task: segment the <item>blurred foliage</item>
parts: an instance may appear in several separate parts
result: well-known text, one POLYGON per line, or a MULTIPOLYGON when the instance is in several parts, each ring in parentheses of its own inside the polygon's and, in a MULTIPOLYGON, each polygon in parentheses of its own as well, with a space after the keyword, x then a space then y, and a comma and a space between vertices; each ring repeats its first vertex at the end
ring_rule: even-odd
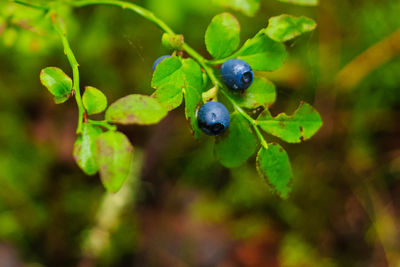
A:
MULTIPOLYGON (((272 195, 253 167, 255 156, 243 166, 229 170, 221 167, 212 156, 212 140, 194 141, 179 110, 170 114, 159 125, 146 127, 120 127, 138 149, 143 151, 143 166, 136 166, 138 183, 127 183, 135 189, 114 216, 117 223, 99 234, 108 244, 100 254, 92 255, 83 247, 90 232, 96 230, 102 218, 97 216, 106 195, 97 177, 86 177, 75 164, 72 155, 77 114, 74 102, 57 107, 39 81, 39 71, 46 66, 59 66, 70 75, 69 67, 57 37, 46 23, 42 23, 40 12, 4 1, 0 2, 0 157, 0 267, 12 264, 34 266, 209 266, 395 266, 399 257, 397 229, 400 203, 399 163, 400 159, 399 125, 400 91, 400 62, 397 54, 376 68, 352 89, 345 91, 334 86, 338 72, 355 58, 399 29, 400 2, 396 0, 322 1, 315 7, 299 6, 277 1, 259 1, 260 9, 251 17, 237 11, 219 6, 218 1, 142 0, 137 2, 153 11, 167 22, 203 55, 207 55, 203 36, 209 22, 214 15, 224 10, 232 12, 240 19, 242 41, 254 35, 259 28, 267 25, 269 17, 285 13, 297 16, 309 16, 317 21, 319 31, 289 42, 290 56, 281 70, 264 74, 277 85, 278 98, 272 110, 293 111, 301 98, 315 104, 326 124, 316 137, 300 145, 284 145, 291 157, 295 177, 292 196, 285 202, 272 195)), ((129 12, 112 7, 97 6, 62 11, 66 16, 71 45, 80 63, 82 84, 90 84, 103 90, 111 103, 121 96, 134 93, 153 93, 150 86, 152 62, 167 51, 161 46, 161 31, 152 24, 129 12)))

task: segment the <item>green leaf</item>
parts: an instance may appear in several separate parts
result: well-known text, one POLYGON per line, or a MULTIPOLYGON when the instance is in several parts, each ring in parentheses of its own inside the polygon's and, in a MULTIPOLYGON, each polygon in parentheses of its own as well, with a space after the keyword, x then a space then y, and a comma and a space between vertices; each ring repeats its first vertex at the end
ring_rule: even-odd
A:
POLYGON ((156 89, 154 95, 158 100, 167 110, 171 110, 177 107, 181 104, 183 97, 183 90, 193 90, 202 91, 202 74, 200 66, 192 59, 182 59, 173 55, 173 57, 167 58, 160 62, 153 75, 152 82, 152 87, 156 89))
POLYGON ((98 89, 90 86, 85 86, 85 91, 82 97, 83 104, 88 114, 88 115, 97 114, 103 112, 107 107, 107 99, 105 95, 98 89))
POLYGON ((256 161, 258 173, 263 177, 264 177, 268 184, 272 187, 273 191, 281 197, 285 199, 287 198, 291 190, 290 184, 293 176, 291 167, 289 159, 287 154, 285 150, 278 144, 274 143, 269 143, 267 149, 263 147, 258 152, 256 161))
POLYGON ((260 6, 260 1, 258 0, 213 0, 215 4, 219 5, 225 8, 230 8, 241 12, 248 16, 254 16, 255 14, 258 10, 260 6))
POLYGON ((176 108, 182 103, 183 97, 182 87, 182 82, 181 78, 184 76, 183 69, 183 62, 179 57, 173 56, 169 58, 166 58, 159 63, 153 74, 151 86, 157 90, 154 94, 155 97, 168 111, 176 108))
POLYGON ((206 31, 205 37, 205 41, 206 47, 208 51, 213 57, 217 59, 227 57, 238 48, 240 41, 240 26, 238 21, 232 14, 228 13, 224 13, 217 15, 213 18, 206 31))
POLYGON ((115 193, 115 192, 119 191, 129 174, 131 163, 133 156, 133 148, 127 137, 119 132, 110 131, 102 133, 98 136, 96 144, 97 144, 97 158, 101 180, 107 191, 115 193))
POLYGON ((82 126, 82 133, 78 137, 74 145, 73 154, 74 158, 78 165, 86 174, 91 175, 95 174, 98 170, 97 157, 96 140, 98 136, 103 132, 99 127, 92 125, 88 123, 84 123, 82 126))
POLYGON ((318 5, 319 0, 277 0, 281 2, 294 4, 299 5, 310 6, 314 6, 318 5))
POLYGON ((223 166, 228 167, 228 168, 237 167, 243 164, 250 156, 254 154, 258 144, 257 139, 253 133, 251 128, 249 124, 245 118, 239 114, 231 114, 231 120, 230 125, 228 129, 223 135, 216 138, 215 151, 216 156, 223 166))
POLYGON ((274 103, 276 99, 276 92, 275 85, 271 82, 265 78, 255 77, 251 86, 242 94, 231 94, 237 104, 242 107, 250 109, 254 109, 261 106, 264 107, 268 107, 274 103))
POLYGON ((57 104, 65 102, 71 96, 72 88, 72 82, 71 78, 67 75, 60 69, 56 67, 48 67, 41 70, 40 77, 41 82, 50 92, 50 93, 54 95, 54 99, 57 104))
POLYGON ((267 36, 259 33, 254 37, 246 41, 243 46, 236 55, 239 59, 245 60, 250 66, 253 70, 260 71, 272 71, 277 69, 282 66, 287 56, 286 48, 282 43, 274 41, 267 36))
POLYGON ((149 96, 136 94, 131 94, 119 99, 111 105, 107 110, 104 118, 110 122, 122 124, 130 124, 149 125, 158 123, 159 121, 167 115, 167 110, 154 98, 149 96))
POLYGON ((304 33, 314 30, 317 26, 315 22, 311 19, 303 16, 301 17, 296 17, 288 15, 282 15, 274 17, 269 19, 269 23, 267 28, 265 29, 265 33, 272 39, 279 42, 284 42, 292 39, 304 33))
POLYGON ((156 90, 155 97, 169 110, 178 106, 179 106, 182 100, 182 95, 184 92, 185 98, 185 111, 186 117, 190 124, 194 132, 195 137, 199 137, 199 132, 196 119, 196 110, 201 101, 201 95, 203 87, 203 80, 201 68, 193 59, 182 59, 178 57, 171 57, 163 60, 156 69, 153 75, 152 85, 156 90))
POLYGON ((200 129, 199 129, 196 116, 198 107, 202 104, 202 92, 203 84, 202 73, 200 67, 194 60, 190 59, 186 59, 184 62, 185 72, 187 78, 191 77, 191 79, 188 79, 186 85, 183 90, 185 98, 185 116, 191 127, 193 134, 195 138, 199 138, 201 133, 200 129))
POLYGON ((294 113, 293 115, 289 116, 284 113, 282 113, 275 117, 272 117, 268 110, 266 110, 258 117, 257 122, 260 127, 266 132, 278 137, 287 142, 292 143, 298 143, 302 141, 306 140, 310 138, 319 130, 322 125, 322 120, 318 112, 310 105, 306 103, 302 102, 294 113))

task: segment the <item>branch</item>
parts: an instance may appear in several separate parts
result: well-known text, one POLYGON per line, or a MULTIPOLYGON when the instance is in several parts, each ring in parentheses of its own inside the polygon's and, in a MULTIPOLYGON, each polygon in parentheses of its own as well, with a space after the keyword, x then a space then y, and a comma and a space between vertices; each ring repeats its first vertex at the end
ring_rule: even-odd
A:
MULTIPOLYGON (((258 128, 257 124, 244 110, 240 108, 232 98, 224 91, 223 86, 217 78, 214 73, 211 67, 206 63, 213 64, 216 62, 208 61, 185 42, 182 47, 189 55, 197 61, 207 74, 215 87, 210 90, 214 90, 213 94, 217 95, 219 87, 221 89, 221 93, 231 102, 235 109, 237 111, 244 117, 246 118, 253 127, 262 145, 266 148, 268 147, 267 143, 258 128)), ((102 4, 108 5, 117 6, 121 8, 130 10, 153 22, 161 28, 165 32, 169 34, 175 35, 175 32, 162 20, 157 17, 150 11, 135 4, 128 2, 116 0, 77 0, 75 1, 71 1, 70 5, 77 7, 102 4)), ((240 50, 233 55, 230 57, 234 57, 240 50)), ((255 35, 257 36, 261 34, 261 31, 255 35)))
POLYGON ((79 68, 78 70, 79 65, 72 50, 71 50, 66 34, 65 29, 63 29, 64 24, 63 26, 62 22, 56 13, 51 13, 51 20, 56 31, 61 39, 64 48, 64 52, 67 57, 73 71, 73 89, 75 97, 76 103, 77 103, 79 116, 78 117, 78 124, 76 132, 78 134, 82 133, 82 125, 84 118, 85 110, 82 101, 79 83, 79 68))
POLYGON ((49 7, 42 5, 34 3, 32 3, 29 1, 15 0, 11 0, 12 2, 22 5, 37 9, 40 9, 44 11, 49 11, 49 7))

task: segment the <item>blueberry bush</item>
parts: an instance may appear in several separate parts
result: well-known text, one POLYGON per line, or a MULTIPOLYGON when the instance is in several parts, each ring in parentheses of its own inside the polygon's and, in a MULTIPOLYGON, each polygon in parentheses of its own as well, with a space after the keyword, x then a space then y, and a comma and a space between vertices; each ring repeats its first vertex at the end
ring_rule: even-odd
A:
POLYGON ((0 0, 0 216, 0 266, 280 266, 284 267, 313 266, 400 266, 399 210, 400 206, 400 151, 399 147, 400 69, 400 1, 296 0, 125 0, 120 2, 97 0, 0 0))
MULTIPOLYGON (((36 10, 36 22, 43 27, 44 31, 57 34, 72 70, 72 77, 68 76, 65 71, 57 67, 44 67, 40 73, 40 81, 53 96, 55 104, 61 104, 71 98, 75 99, 78 110, 77 137, 74 146, 73 155, 78 166, 88 175, 99 173, 104 187, 110 192, 118 192, 129 174, 131 162, 134 158, 133 147, 127 137, 117 130, 117 125, 150 125, 159 123, 169 112, 184 104, 184 112, 194 138, 201 139, 208 135, 215 135, 215 155, 222 165, 229 168, 238 167, 247 161, 253 154, 257 153, 256 163, 259 174, 263 177, 278 196, 285 198, 289 197, 293 175, 288 155, 280 144, 266 140, 264 133, 277 137, 287 143, 299 143, 312 137, 322 126, 321 116, 310 104, 302 102, 290 116, 285 113, 272 115, 269 109, 276 99, 276 90, 274 84, 264 77, 263 73, 279 69, 284 63, 288 55, 285 43, 316 28, 316 24, 311 18, 282 15, 270 18, 266 27, 262 28, 251 38, 240 44, 240 23, 232 14, 225 12, 213 17, 205 33, 205 46, 211 57, 205 57, 193 49, 185 40, 183 34, 177 34, 162 20, 157 17, 150 11, 133 3, 115 0, 35 1, 13 0, 18 4, 36 10), (162 56, 154 62, 151 86, 155 91, 152 95, 131 94, 120 98, 110 105, 103 91, 91 86, 86 86, 81 91, 79 64, 69 41, 65 20, 71 9, 90 5, 105 5, 116 6, 133 12, 154 23, 164 31, 160 43, 171 50, 171 55, 162 56), (99 121, 99 114, 105 114, 99 121)), ((243 10, 244 6, 228 1, 224 3, 233 8, 251 14, 258 8, 258 1, 249 1, 250 8, 243 10)), ((314 5, 315 1, 298 1, 297 4, 314 5)))

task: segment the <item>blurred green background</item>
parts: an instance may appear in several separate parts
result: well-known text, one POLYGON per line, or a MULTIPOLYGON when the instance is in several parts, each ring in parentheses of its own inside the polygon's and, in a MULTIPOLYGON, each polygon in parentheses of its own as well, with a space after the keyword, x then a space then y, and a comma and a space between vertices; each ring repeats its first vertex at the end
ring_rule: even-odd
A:
MULTIPOLYGON (((253 157, 244 167, 225 169, 214 159, 212 138, 197 143, 190 134, 181 108, 170 113, 160 124, 149 127, 120 127, 135 146, 135 163, 128 182, 117 195, 107 195, 98 177, 86 177, 73 161, 72 154, 77 116, 74 100, 62 105, 53 104, 51 97, 39 81, 39 71, 46 66, 57 66, 72 74, 57 36, 42 34, 42 25, 35 12, 3 1, 0 6, 0 266, 317 266, 400 266, 400 238, 398 228, 400 204, 400 38, 400 0, 322 0, 318 7, 302 7, 270 0, 260 0, 260 10, 252 17, 220 6, 216 0, 143 0, 135 2, 151 10, 165 21, 201 54, 208 56, 204 44, 204 32, 212 17, 222 11, 231 11, 240 20, 242 42, 267 25, 269 17, 284 14, 309 16, 318 22, 318 30, 288 43, 289 57, 283 68, 267 75, 277 86, 278 100, 271 110, 292 112, 301 99, 311 103, 319 110, 325 125, 314 138, 300 145, 283 144, 291 159, 294 173, 293 191, 289 200, 277 199, 256 172, 253 157)), ((161 29, 131 12, 108 6, 92 6, 65 11, 71 45, 80 64, 81 85, 91 85, 103 90, 111 102, 130 93, 151 93, 152 62, 161 55, 169 53, 161 44, 161 29)))

